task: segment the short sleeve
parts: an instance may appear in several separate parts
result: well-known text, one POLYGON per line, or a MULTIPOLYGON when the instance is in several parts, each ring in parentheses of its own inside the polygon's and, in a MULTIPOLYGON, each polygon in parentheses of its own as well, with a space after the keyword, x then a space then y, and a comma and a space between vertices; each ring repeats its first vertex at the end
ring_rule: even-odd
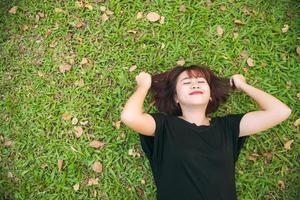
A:
POLYGON ((148 113, 154 118, 156 125, 155 132, 154 136, 147 136, 140 133, 139 134, 142 148, 150 162, 152 166, 153 162, 158 163, 161 159, 162 152, 165 138, 165 127, 166 115, 163 113, 159 112, 157 113, 148 113))
POLYGON ((226 122, 227 131, 232 141, 233 146, 233 150, 234 162, 236 162, 240 153, 240 152, 244 145, 246 141, 246 140, 249 136, 249 135, 241 137, 239 137, 240 127, 240 122, 242 118, 246 113, 239 113, 237 114, 230 114, 225 116, 226 122))

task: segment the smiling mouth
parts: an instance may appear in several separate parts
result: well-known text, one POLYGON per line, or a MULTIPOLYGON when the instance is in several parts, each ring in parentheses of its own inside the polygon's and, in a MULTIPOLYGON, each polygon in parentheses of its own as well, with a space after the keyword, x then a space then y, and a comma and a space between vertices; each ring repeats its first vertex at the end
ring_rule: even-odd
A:
POLYGON ((195 92, 193 92, 188 95, 190 95, 203 94, 203 92, 199 91, 195 92))

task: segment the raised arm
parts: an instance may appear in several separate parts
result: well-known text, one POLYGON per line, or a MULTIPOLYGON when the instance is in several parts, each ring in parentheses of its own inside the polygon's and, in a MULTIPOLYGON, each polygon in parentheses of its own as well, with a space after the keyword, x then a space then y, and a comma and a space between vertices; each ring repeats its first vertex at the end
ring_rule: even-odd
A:
POLYGON ((149 89, 151 85, 151 75, 147 73, 143 72, 142 72, 137 76, 136 77, 137 85, 137 89, 136 90, 126 103, 121 114, 121 121, 127 126, 133 130, 144 135, 151 136, 153 136, 155 131, 156 126, 154 118, 149 114, 144 112, 143 107, 144 101, 149 89))
POLYGON ((273 96, 265 92, 246 83, 245 79, 241 74, 237 74, 231 77, 231 82, 233 81, 237 89, 243 91, 249 95, 250 97, 254 99, 261 109, 262 110, 249 112, 244 115, 240 122, 240 137, 257 133, 266 130, 275 126, 288 118, 291 113, 291 109, 285 104, 273 96))

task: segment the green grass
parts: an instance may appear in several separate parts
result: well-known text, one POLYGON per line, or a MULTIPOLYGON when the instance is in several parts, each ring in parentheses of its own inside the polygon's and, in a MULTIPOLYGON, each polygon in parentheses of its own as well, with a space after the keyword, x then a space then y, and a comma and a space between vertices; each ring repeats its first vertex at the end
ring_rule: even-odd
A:
MULTIPOLYGON (((118 130, 112 123, 119 121, 122 108, 136 87, 135 76, 143 70, 152 74, 165 71, 175 66, 177 60, 183 57, 187 64, 204 63, 208 65, 218 74, 226 77, 239 73, 244 75, 248 83, 271 94, 292 108, 293 113, 287 120, 273 128, 250 137, 241 154, 237 166, 237 189, 239 200, 278 199, 294 200, 299 198, 300 185, 299 170, 299 128, 292 124, 299 116, 299 100, 296 95, 299 90, 299 57, 296 52, 300 33, 299 2, 290 0, 272 1, 247 0, 242 2, 232 0, 225 2, 227 10, 222 12, 218 9, 223 1, 216 0, 209 6, 203 1, 113 1, 105 2, 94 0, 88 2, 93 6, 93 10, 77 7, 74 1, 24 1, 0 2, 0 79, 0 91, 1 95, 0 108, 0 133, 2 137, 0 149, 0 199, 155 199, 155 188, 149 164, 140 147, 138 135, 122 124, 118 130), (75 137, 72 122, 62 120, 63 112, 69 112, 81 121, 88 121, 80 138, 75 137), (135 16, 138 11, 148 12, 154 11, 165 17, 165 24, 151 23, 144 19, 136 21, 135 16), (261 156, 255 162, 246 159, 248 155, 255 152, 261 155, 270 150, 273 154, 272 163, 264 164, 265 157, 261 156), (108 21, 102 23, 100 8, 102 4, 115 13, 108 21), (240 51, 246 49, 255 62, 255 67, 247 67, 246 59, 240 58, 240 51), (97 150, 87 146, 93 138, 107 143, 103 149, 97 150), (91 165, 98 160, 103 164, 103 172, 99 175, 91 170, 91 165), (60 65, 70 62, 74 61, 71 71, 61 74, 58 69, 60 65), (99 185, 87 186, 86 179, 99 177, 99 185), (127 154, 130 148, 135 148, 141 153, 141 157, 133 157, 127 154), (282 145, 289 139, 295 139, 290 150, 285 150, 282 145), (225 31, 223 37, 219 37, 216 32, 216 25, 221 25, 225 31), (255 11, 256 15, 248 16, 242 11, 245 7, 255 11), (59 172, 57 166, 57 159, 64 159, 63 170, 59 172), (87 25, 79 30, 73 25, 83 20, 87 25), (243 21, 246 25, 238 27, 233 23, 234 18, 243 21), (83 57, 89 58, 90 63, 81 67, 80 63, 83 57), (45 17, 36 22, 35 17, 38 12, 45 13, 45 17), (7 10, 16 5, 18 9, 16 14, 10 14, 7 10), (80 79, 84 80, 84 86, 80 87, 73 84, 80 79), (14 141, 10 147, 4 146, 4 139, 14 141), (280 190, 278 186, 279 179, 285 183, 285 189, 280 190), (186 12, 179 12, 180 4, 185 4, 187 8, 186 12), (139 67, 130 74, 129 69, 134 63, 139 67), (283 24, 289 24, 288 32, 282 33, 283 24), (76 182, 80 184, 80 190, 74 191, 73 186, 76 182), (62 8, 66 13, 55 13, 55 8, 62 8), (239 32, 238 38, 233 40, 233 31, 239 32), (25 24, 29 27, 24 33, 20 27, 25 24), (68 41, 67 34, 72 32, 74 37, 68 41), (287 15, 287 11, 295 14, 291 19, 287 15), (52 30, 52 34, 45 38, 47 30, 52 30), (58 43, 53 49, 48 46, 54 42, 58 43), (131 29, 137 30, 138 34, 128 33, 131 29), (45 163, 49 166, 45 170, 40 166, 45 163), (161 43, 165 43, 165 49, 160 49, 161 43), (120 134, 125 134, 125 139, 119 138, 120 134), (141 184, 141 179, 145 179, 145 184, 141 184), (292 85, 287 88, 289 80, 292 85)), ((255 102, 243 93, 234 93, 215 115, 250 111, 259 109, 255 102)), ((154 111, 147 96, 145 104, 145 111, 154 111)))

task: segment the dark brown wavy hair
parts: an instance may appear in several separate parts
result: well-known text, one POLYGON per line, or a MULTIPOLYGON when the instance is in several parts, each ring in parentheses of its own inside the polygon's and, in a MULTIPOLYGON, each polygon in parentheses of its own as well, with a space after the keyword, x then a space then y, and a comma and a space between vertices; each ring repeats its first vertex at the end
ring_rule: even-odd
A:
POLYGON ((184 66, 177 66, 168 71, 158 74, 152 75, 152 83, 150 88, 150 92, 154 94, 151 99, 151 103, 155 105, 155 106, 159 112, 163 112, 167 114, 177 116, 182 115, 182 111, 179 104, 176 103, 174 98, 176 93, 176 86, 178 77, 182 72, 187 71, 189 77, 204 77, 208 83, 210 88, 212 100, 208 103, 206 110, 206 115, 213 112, 217 111, 218 107, 222 104, 226 102, 229 97, 230 92, 236 89, 234 85, 231 87, 229 82, 231 78, 222 77, 218 77, 210 68, 205 65, 196 65, 184 66))

